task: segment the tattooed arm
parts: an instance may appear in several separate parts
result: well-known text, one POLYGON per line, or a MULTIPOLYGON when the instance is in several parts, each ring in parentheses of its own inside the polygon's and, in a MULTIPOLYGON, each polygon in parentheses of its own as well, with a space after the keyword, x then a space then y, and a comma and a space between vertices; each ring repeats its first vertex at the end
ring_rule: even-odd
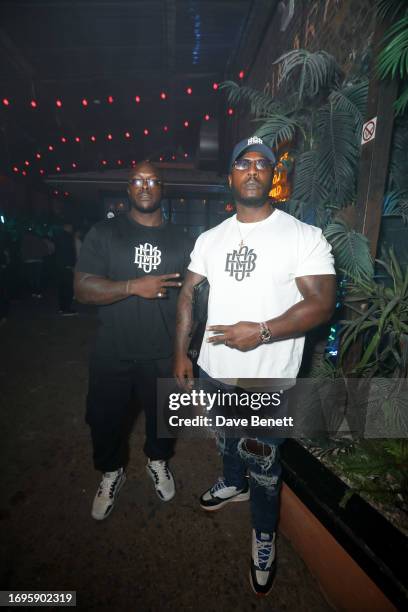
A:
POLYGON ((192 363, 187 354, 193 324, 192 307, 193 287, 206 277, 190 271, 187 271, 184 283, 179 296, 177 307, 175 353, 173 370, 175 378, 180 386, 185 387, 189 380, 193 379, 193 370, 192 363))
POLYGON ((167 287, 180 287, 183 283, 170 280, 180 277, 179 273, 160 275, 147 275, 143 277, 126 281, 113 281, 105 277, 85 273, 76 271, 74 279, 74 291, 76 299, 80 302, 86 304, 105 305, 114 303, 132 296, 138 296, 150 299, 160 298, 165 296, 167 287))

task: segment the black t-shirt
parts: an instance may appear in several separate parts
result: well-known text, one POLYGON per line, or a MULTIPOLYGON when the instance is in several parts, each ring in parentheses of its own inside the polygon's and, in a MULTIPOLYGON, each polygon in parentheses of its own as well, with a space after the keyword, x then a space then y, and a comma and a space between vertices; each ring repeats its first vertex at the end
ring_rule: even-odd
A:
MULTIPOLYGON (((192 241, 180 226, 165 223, 157 227, 150 227, 139 224, 126 214, 112 219, 101 221, 91 228, 82 245, 76 271, 102 276, 115 281, 134 279, 150 274, 157 275, 179 272, 183 277, 189 263, 192 241)), ((179 288, 168 288, 166 298, 148 299, 137 296, 133 296, 111 304, 98 307, 101 323, 95 351, 111 354, 123 360, 158 359, 168 357, 173 353, 176 307, 179 288)))

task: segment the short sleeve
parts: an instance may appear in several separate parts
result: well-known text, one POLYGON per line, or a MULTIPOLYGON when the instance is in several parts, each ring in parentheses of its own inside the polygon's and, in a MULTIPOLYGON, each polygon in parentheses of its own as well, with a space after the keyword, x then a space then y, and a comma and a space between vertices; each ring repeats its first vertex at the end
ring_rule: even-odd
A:
POLYGON ((188 270, 197 274, 207 277, 207 273, 205 260, 203 255, 204 249, 203 240, 203 236, 199 236, 196 241, 192 252, 190 256, 190 263, 188 266, 188 270))
POLYGON ((335 275, 334 261, 331 246, 323 235, 321 229, 309 226, 307 231, 304 232, 301 242, 298 254, 298 263, 295 275, 296 278, 304 276, 319 275, 335 275))
POLYGON ((108 276, 108 254, 107 250, 106 239, 96 227, 92 227, 86 236, 82 245, 76 267, 76 271, 90 274, 94 274, 98 276, 108 276))

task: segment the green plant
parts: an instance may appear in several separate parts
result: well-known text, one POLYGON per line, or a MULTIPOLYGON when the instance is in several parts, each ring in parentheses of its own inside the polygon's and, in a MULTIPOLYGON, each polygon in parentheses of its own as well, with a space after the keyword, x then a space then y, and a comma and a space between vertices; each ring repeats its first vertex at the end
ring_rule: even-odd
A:
MULTIPOLYGON (((379 0, 377 3, 377 14, 381 18, 389 17, 392 21, 399 15, 401 16, 387 31, 382 42, 383 48, 378 57, 377 68, 381 79, 393 78, 392 79, 400 78, 403 83, 408 77, 408 4, 407 0, 379 0)), ((394 105, 396 115, 400 115, 404 113, 408 105, 408 86, 406 83, 394 105)))
POLYGON ((408 266, 403 270, 399 264, 391 248, 383 260, 377 260, 379 265, 386 271, 390 283, 379 282, 371 278, 355 278, 351 286, 346 301, 347 306, 354 312, 355 318, 342 322, 342 345, 340 357, 341 365, 350 345, 359 339, 363 342, 362 356, 353 369, 354 374, 372 377, 377 376, 389 376, 406 377, 408 369, 408 266))
POLYGON ((323 51, 312 52, 301 49, 290 51, 276 60, 280 70, 278 94, 274 97, 262 92, 227 81, 220 86, 227 91, 230 103, 246 105, 258 126, 255 133, 276 149, 290 142, 291 153, 295 159, 292 196, 287 205, 289 212, 303 220, 308 219, 323 229, 327 238, 331 242, 336 260, 344 267, 350 264, 350 272, 357 277, 372 274, 372 263, 367 241, 344 222, 333 221, 340 209, 354 201, 356 193, 356 182, 359 153, 359 136, 361 132, 366 104, 368 87, 367 81, 351 82, 342 80, 341 70, 333 56, 323 51))

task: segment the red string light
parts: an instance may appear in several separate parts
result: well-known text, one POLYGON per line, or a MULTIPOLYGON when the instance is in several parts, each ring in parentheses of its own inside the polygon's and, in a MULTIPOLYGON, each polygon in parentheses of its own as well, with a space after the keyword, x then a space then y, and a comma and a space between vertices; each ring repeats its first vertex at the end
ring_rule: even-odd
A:
POLYGON ((189 126, 189 122, 186 120, 185 120, 183 125, 184 125, 185 128, 188 128, 189 126))
POLYGON ((187 87, 186 92, 188 95, 192 95, 192 89, 191 87, 187 87))
POLYGON ((205 120, 208 121, 210 120, 210 115, 208 114, 207 113, 204 117, 205 120))
POLYGON ((38 151, 36 154, 36 158, 39 159, 41 159, 41 155, 38 151))
POLYGON ((125 138, 129 139, 131 136, 130 132, 125 132, 124 137, 125 135, 125 138))
POLYGON ((59 99, 57 99, 56 102, 56 106, 59 108, 63 107, 62 106, 62 101, 59 99))
POLYGON ((30 105, 33 109, 37 108, 37 104, 36 99, 35 101, 34 99, 30 101, 30 105))
POLYGON ((163 100, 166 100, 167 96, 165 92, 161 92, 160 94, 160 98, 163 100))
POLYGON ((80 137, 78 136, 75 137, 75 142, 79 143, 80 141, 80 137))
POLYGON ((212 86, 213 88, 213 90, 218 90, 219 86, 219 84, 215 82, 214 82, 212 86))
POLYGON ((50 146, 49 144, 48 149, 50 152, 54 151, 54 148, 51 144, 50 146))
POLYGON ((77 168, 77 165, 74 161, 72 164, 72 168, 75 168, 73 169, 77 168))
POLYGON ((68 191, 64 191, 64 196, 67 197, 69 196, 69 192, 68 191))
POLYGON ((54 190, 53 193, 56 197, 57 196, 59 195, 59 191, 58 190, 54 190))
POLYGON ((4 106, 9 106, 10 104, 9 100, 7 98, 3 98, 2 102, 4 106))
POLYGON ((164 124, 163 129, 164 132, 168 132, 168 128, 169 129, 167 125, 165 125, 164 124))
POLYGON ((44 175, 45 171, 44 169, 40 169, 39 171, 40 175, 44 175))
POLYGON ((245 75, 244 71, 242 70, 241 70, 238 75, 240 79, 243 79, 245 75))
POLYGON ((111 95, 110 94, 107 98, 107 102, 110 104, 113 104, 114 100, 113 96, 111 95))
POLYGON ((61 137, 61 141, 62 143, 66 143, 67 141, 66 137, 62 136, 64 137, 61 137))
POLYGON ((16 174, 17 172, 18 174, 19 170, 17 166, 13 166, 13 170, 16 174))
POLYGON ((60 172, 61 170, 61 168, 58 164, 56 167, 56 172, 60 172))
POLYGON ((143 132, 145 136, 149 135, 149 131, 146 127, 143 131, 143 132))
POLYGON ((111 141, 113 138, 112 134, 110 133, 107 134, 107 139, 111 141))
POLYGON ((234 114, 234 110, 232 108, 228 108, 228 111, 227 112, 229 116, 232 116, 234 114))
POLYGON ((136 103, 140 103, 141 101, 141 100, 140 96, 136 95, 135 98, 134 97, 136 103))
POLYGON ((160 156, 159 159, 160 162, 162 162, 164 158, 162 157, 164 156, 160 156))
POLYGON ((27 172, 24 170, 22 170, 22 174, 23 176, 27 176, 27 172))
POLYGON ((81 102, 83 106, 83 107, 87 107, 88 105, 88 100, 84 98, 84 100, 83 98, 81 102))
POLYGON ((107 161, 106 160, 102 160, 101 164, 102 162, 102 165, 106 166, 107 165, 107 161))
POLYGON ((30 164, 31 163, 27 160, 26 159, 24 163, 27 168, 30 164))
POLYGON ((93 135, 91 135, 90 139, 92 142, 96 142, 96 137, 93 135))

